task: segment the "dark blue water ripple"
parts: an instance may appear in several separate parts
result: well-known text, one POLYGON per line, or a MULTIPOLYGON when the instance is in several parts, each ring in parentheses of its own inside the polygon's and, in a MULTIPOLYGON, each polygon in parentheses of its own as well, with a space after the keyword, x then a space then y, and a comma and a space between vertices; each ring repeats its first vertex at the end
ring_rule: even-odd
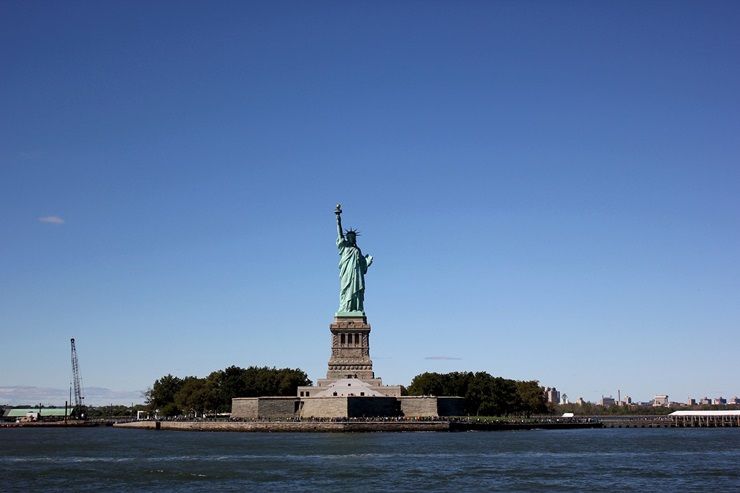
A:
POLYGON ((740 492, 740 429, 629 429, 454 433, 398 433, 304 434, 163 432, 95 428, 91 429, 0 429, 0 478, 2 491, 101 491, 279 491, 543 491, 635 491, 658 487, 670 491, 740 492))

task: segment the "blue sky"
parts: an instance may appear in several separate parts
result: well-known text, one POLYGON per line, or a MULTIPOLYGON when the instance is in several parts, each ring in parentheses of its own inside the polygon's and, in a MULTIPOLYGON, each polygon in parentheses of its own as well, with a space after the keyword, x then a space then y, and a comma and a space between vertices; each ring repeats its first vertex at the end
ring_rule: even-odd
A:
POLYGON ((388 384, 406 384, 421 371, 481 370, 510 378, 532 379, 590 401, 618 391, 642 401, 666 392, 673 399, 738 395, 740 335, 740 8, 736 2, 522 2, 3 2, 0 6, 0 366, 0 385, 67 388, 70 379, 69 338, 75 336, 85 385, 122 390, 143 390, 164 373, 201 376, 233 364, 301 367, 315 380, 324 376, 329 355, 328 326, 337 307, 338 279, 333 207, 341 201, 346 225, 361 229, 360 246, 376 258, 367 278, 366 308, 373 331, 370 345, 376 373, 388 384))

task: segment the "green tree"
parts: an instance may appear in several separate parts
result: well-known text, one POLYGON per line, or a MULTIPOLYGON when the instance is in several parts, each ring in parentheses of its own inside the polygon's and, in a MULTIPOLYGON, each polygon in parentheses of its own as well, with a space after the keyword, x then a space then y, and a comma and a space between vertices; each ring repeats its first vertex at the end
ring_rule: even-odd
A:
POLYGON ((484 372, 479 372, 472 376, 467 387, 463 393, 457 394, 465 397, 465 409, 467 414, 472 415, 479 415, 483 410, 483 414, 494 414, 491 401, 496 390, 493 377, 484 372))
POLYGON ((407 390, 409 395, 443 395, 444 381, 444 376, 438 373, 426 372, 414 377, 407 390))
POLYGON ((205 378, 189 377, 182 379, 171 375, 167 375, 155 381, 154 385, 146 393, 149 410, 159 409, 161 415, 194 414, 201 414, 205 412, 230 412, 232 397, 250 397, 274 395, 279 396, 296 396, 298 386, 311 385, 311 381, 301 369, 258 367, 253 366, 245 369, 233 365, 221 370, 214 371, 205 378))
POLYGON ((528 416, 532 414, 543 414, 548 412, 547 400, 543 388, 540 386, 538 381, 531 380, 533 381, 517 381, 516 383, 517 391, 521 400, 522 406, 522 412, 528 416))
POLYGON ((247 370, 236 366, 231 366, 225 369, 212 372, 207 378, 208 389, 210 394, 209 399, 213 411, 220 412, 226 412, 231 409, 231 398, 242 396, 247 397, 251 397, 247 391, 245 379, 247 370))
POLYGON ((209 391, 206 379, 199 378, 190 376, 183 379, 182 385, 174 397, 174 403, 185 415, 201 415, 208 410, 209 396, 209 391))
POLYGON ((544 392, 536 381, 517 381, 500 377, 495 377, 485 372, 455 372, 444 374, 426 372, 415 376, 408 388, 408 395, 457 395, 465 398, 465 412, 470 415, 495 415, 518 414, 528 415, 547 411, 544 392))
POLYGON ((293 396, 297 394, 297 387, 302 386, 310 385, 311 382, 303 371, 296 369, 283 368, 283 369, 278 370, 279 377, 278 384, 277 395, 284 396, 293 396))
POLYGON ((146 401, 150 410, 155 410, 159 409, 162 414, 166 405, 168 412, 173 414, 166 414, 167 415, 174 415, 178 414, 178 410, 174 403, 176 394, 180 389, 184 380, 169 374, 155 381, 152 387, 146 393, 146 401))
POLYGON ((441 395, 453 396, 464 395, 476 377, 472 372, 452 372, 447 374, 443 375, 443 392, 441 395))

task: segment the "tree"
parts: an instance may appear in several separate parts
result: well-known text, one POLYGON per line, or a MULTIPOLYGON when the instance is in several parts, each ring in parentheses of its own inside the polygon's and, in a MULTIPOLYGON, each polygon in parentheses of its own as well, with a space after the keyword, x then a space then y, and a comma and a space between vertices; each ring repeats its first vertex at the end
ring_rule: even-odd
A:
MULTIPOLYGON (((169 404, 174 404, 175 399, 175 395, 180 389, 184 380, 169 374, 155 381, 152 387, 146 393, 146 402, 151 410, 162 409, 169 404)), ((170 407, 168 410, 177 414, 177 409, 170 407)))
POLYGON ((520 396, 517 392, 516 381, 499 377, 492 378, 493 390, 492 394, 485 402, 487 408, 479 409, 479 414, 498 415, 517 414, 522 412, 522 408, 520 396), (484 413, 488 408, 490 411, 484 413))
POLYGON ((543 390, 536 381, 517 381, 500 377, 495 377, 485 372, 455 372, 444 374, 426 372, 414 377, 408 389, 408 395, 456 395, 465 397, 465 412, 470 415, 492 415, 523 414, 528 415, 547 411, 543 390))
POLYGON ((251 397, 248 392, 245 380, 247 370, 235 366, 231 366, 225 369, 212 372, 207 378, 207 384, 209 388, 209 403, 212 407, 212 410, 218 412, 227 412, 231 407, 231 399, 234 397, 251 397))
POLYGON ((407 390, 409 395, 443 395, 444 379, 446 377, 438 373, 425 372, 413 378, 413 379, 407 390))
POLYGON ((548 412, 547 400, 544 392, 538 381, 516 381, 517 391, 522 403, 522 411, 528 416, 532 414, 542 414, 548 412))
POLYGON ((245 369, 234 365, 221 370, 214 371, 204 378, 190 376, 182 379, 168 374, 155 381, 154 385, 146 393, 149 410, 159 410, 161 415, 200 414, 207 412, 230 412, 232 397, 252 397, 269 395, 286 396, 296 395, 298 386, 311 385, 311 381, 301 369, 258 367, 253 366, 245 369))
POLYGON ((201 415, 207 410, 209 410, 209 391, 206 380, 191 376, 184 379, 181 387, 174 397, 174 402, 177 408, 187 415, 201 415))

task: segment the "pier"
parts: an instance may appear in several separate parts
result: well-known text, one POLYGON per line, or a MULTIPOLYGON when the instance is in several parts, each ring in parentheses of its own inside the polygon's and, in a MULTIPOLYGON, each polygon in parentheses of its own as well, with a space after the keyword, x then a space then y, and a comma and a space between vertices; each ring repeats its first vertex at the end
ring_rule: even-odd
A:
POLYGON ((734 410, 729 411, 677 411, 672 413, 668 416, 671 420, 674 427, 740 427, 740 411, 734 410))

